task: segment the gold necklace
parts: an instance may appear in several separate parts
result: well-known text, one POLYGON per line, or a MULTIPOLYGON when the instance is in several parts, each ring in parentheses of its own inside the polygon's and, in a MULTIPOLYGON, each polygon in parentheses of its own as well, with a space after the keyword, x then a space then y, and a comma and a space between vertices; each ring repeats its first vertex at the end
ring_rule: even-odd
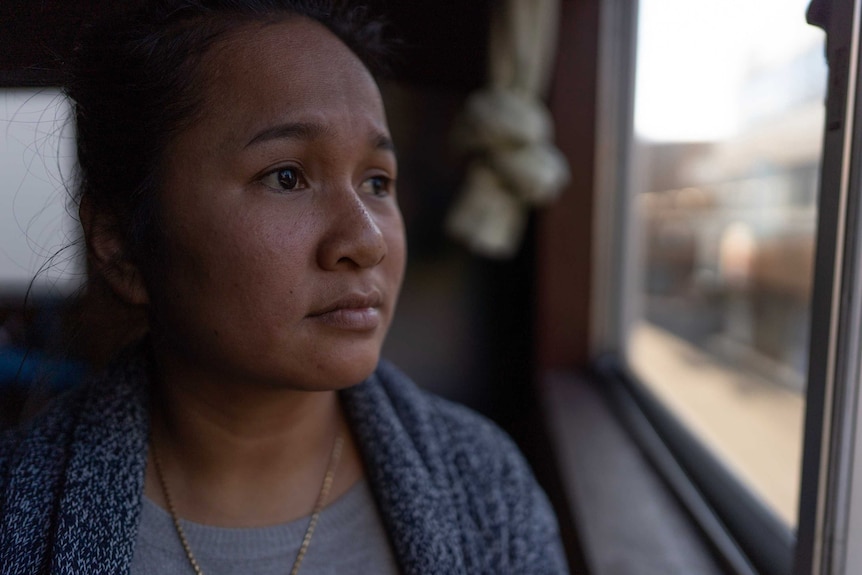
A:
MULTIPOLYGON (((321 513, 326 501, 333 482, 336 470, 340 460, 343 447, 343 435, 339 429, 332 449, 326 473, 324 477, 318 497, 313 510, 302 542, 289 575, 297 575, 310 543, 321 513)), ((162 470, 160 459, 153 444, 152 452, 155 469, 171 516, 177 533, 188 559, 196 575, 204 574, 192 552, 174 507, 162 470)))

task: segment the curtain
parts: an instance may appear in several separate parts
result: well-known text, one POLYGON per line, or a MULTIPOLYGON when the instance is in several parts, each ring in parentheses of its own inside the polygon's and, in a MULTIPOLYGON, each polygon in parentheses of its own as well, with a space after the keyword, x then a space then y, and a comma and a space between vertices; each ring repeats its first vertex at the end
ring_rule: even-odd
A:
POLYGON ((453 135, 454 143, 459 152, 470 157, 464 188, 447 217, 446 226, 449 234, 465 243, 476 253, 493 258, 507 258, 515 254, 520 246, 530 207, 553 201, 569 181, 569 169, 565 159, 552 143, 553 131, 552 121, 543 99, 550 77, 556 44, 560 0, 501 0, 494 3, 490 34, 489 57, 489 84, 469 97, 453 135))

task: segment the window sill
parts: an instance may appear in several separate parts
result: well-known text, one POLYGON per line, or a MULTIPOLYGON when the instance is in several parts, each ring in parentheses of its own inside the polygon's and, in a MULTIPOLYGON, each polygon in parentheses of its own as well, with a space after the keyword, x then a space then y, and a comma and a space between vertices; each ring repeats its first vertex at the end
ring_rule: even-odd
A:
POLYGON ((549 430, 573 517, 591 575, 666 575, 670 574, 703 575, 726 573, 699 528, 612 412, 606 400, 586 377, 572 374, 552 374, 545 378, 543 386, 544 411, 547 415, 549 430))

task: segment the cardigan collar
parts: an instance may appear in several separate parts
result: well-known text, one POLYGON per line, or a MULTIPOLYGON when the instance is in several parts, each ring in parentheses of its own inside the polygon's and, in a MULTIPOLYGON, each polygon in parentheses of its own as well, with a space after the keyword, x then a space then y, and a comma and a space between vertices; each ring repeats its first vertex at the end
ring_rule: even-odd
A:
POLYGON ((405 377, 384 363, 366 382, 342 392, 343 403, 363 456, 369 481, 401 567, 407 574, 459 574, 465 571, 459 526, 451 496, 452 492, 445 466, 436 464, 442 460, 434 451, 445 446, 422 440, 428 434, 416 433, 416 428, 425 423, 421 414, 411 413, 392 396, 392 388, 380 380, 385 377, 405 377))
MULTIPOLYGON (((106 372, 63 399, 57 407, 32 424, 32 431, 26 435, 7 464, 11 466, 0 523, 0 549, 14 549, 13 555, 0 570, 0 574, 49 572, 55 574, 90 572, 126 573, 132 558, 140 519, 149 434, 148 359, 140 352, 113 364, 106 372)), ((380 369, 366 381, 341 393, 342 401, 361 451, 369 481, 403 573, 455 574, 465 572, 457 522, 444 470, 437 467, 432 443, 419 441, 411 429, 417 425, 381 379, 380 369)), ((386 370, 388 379, 405 376, 386 370)))

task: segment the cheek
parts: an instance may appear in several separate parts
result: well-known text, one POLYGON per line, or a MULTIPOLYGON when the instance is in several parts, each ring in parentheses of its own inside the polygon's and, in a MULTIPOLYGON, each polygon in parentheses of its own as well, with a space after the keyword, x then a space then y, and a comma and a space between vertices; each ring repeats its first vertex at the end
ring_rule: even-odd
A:
POLYGON ((301 287, 305 282, 310 263, 313 259, 314 237, 313 227, 300 220, 276 219, 270 213, 268 217, 256 217, 238 218, 235 224, 224 230, 224 235, 215 236, 208 245, 206 254, 211 275, 218 274, 233 287, 231 295, 241 300, 249 314, 261 311, 272 312, 264 303, 272 299, 276 299, 289 306, 288 296, 300 296, 301 287))
POLYGON ((266 300, 278 298, 284 303, 284 298, 292 296, 301 284, 313 244, 313 229, 299 218, 288 220, 270 213, 262 216, 248 212, 229 212, 222 217, 208 216, 176 226, 167 247, 170 268, 160 280, 167 292, 165 296, 182 300, 177 303, 194 307, 209 306, 207 313, 221 315, 229 313, 234 315, 257 316, 268 307, 262 305, 266 300))

